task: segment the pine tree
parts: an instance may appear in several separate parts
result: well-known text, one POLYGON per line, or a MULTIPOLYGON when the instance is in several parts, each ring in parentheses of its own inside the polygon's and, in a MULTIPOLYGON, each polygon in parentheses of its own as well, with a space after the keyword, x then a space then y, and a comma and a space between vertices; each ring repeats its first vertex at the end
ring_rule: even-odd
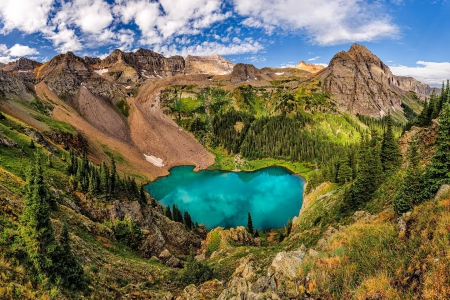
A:
POLYGON ((55 239, 50 218, 50 210, 52 201, 52 197, 44 181, 42 166, 40 157, 36 155, 35 163, 29 170, 26 183, 24 188, 25 192, 24 208, 20 217, 20 236, 32 267, 31 271, 37 275, 39 281, 44 282, 46 277, 50 279, 53 283, 56 279, 55 267, 53 259, 58 249, 58 244, 55 239))
POLYGON ((254 231, 252 219, 250 212, 248 212, 248 218, 247 227, 247 231, 251 234, 253 234, 254 231))
POLYGON ((437 140, 436 138, 437 149, 432 158, 431 164, 427 168, 425 176, 424 190, 422 195, 422 199, 428 199, 433 197, 441 185, 450 183, 450 103, 445 103, 439 120, 438 133, 437 140))
POLYGON ((60 252, 58 256, 57 265, 57 271, 61 278, 61 283, 64 287, 72 289, 80 288, 84 286, 84 271, 82 267, 73 254, 70 244, 70 238, 67 224, 65 222, 59 239, 60 245, 60 252))
POLYGON ((349 164, 348 158, 340 160, 340 163, 337 175, 337 182, 340 184, 344 184, 351 181, 352 179, 353 173, 352 169, 349 164))
POLYGON ((391 174, 394 170, 398 168, 401 162, 400 150, 398 145, 395 139, 394 134, 392 129, 393 123, 390 113, 386 119, 387 126, 386 127, 386 131, 384 132, 381 149, 381 159, 383 170, 386 174, 391 174))
POLYGON ((147 200, 144 189, 144 185, 142 184, 140 185, 139 196, 139 202, 141 206, 146 206, 147 204, 147 200))
POLYGON ((192 229, 193 225, 193 224, 190 214, 186 211, 184 211, 184 223, 187 229, 192 229))
POLYGON ((420 195, 423 189, 422 182, 422 172, 419 165, 420 160, 418 152, 417 142, 415 141, 411 146, 409 155, 408 160, 408 165, 405 178, 400 188, 398 193, 393 201, 393 205, 394 209, 397 214, 401 214, 408 211, 412 209, 413 204, 416 204, 420 202, 420 195))
POLYGON ((35 144, 33 139, 31 139, 29 146, 29 148, 34 149, 35 148, 35 144))
POLYGON ((111 192, 115 192, 116 190, 116 184, 117 174, 115 160, 113 155, 111 155, 111 167, 110 182, 110 186, 111 192))
POLYGON ((172 215, 171 208, 170 210, 170 205, 168 205, 165 209, 165 216, 171 220, 173 220, 172 215))
POLYGON ((109 191, 109 172, 108 167, 107 167, 105 162, 103 160, 101 165, 100 172, 100 188, 103 193, 108 193, 109 191))

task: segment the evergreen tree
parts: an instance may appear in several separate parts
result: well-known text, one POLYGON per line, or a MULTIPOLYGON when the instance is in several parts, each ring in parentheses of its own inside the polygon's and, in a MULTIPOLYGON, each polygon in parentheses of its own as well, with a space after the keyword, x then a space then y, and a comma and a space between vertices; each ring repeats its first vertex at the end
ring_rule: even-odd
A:
POLYGON ((60 252, 58 256, 58 264, 57 262, 58 272, 62 278, 61 283, 64 287, 72 289, 81 288, 84 284, 84 271, 82 267, 73 254, 70 244, 70 238, 67 224, 65 222, 59 239, 60 245, 60 252))
POLYGON ((58 251, 58 244, 55 239, 50 218, 50 210, 52 197, 44 181, 42 167, 40 157, 36 155, 35 163, 29 170, 25 187, 25 195, 24 206, 20 220, 20 236, 29 259, 31 263, 31 271, 38 276, 39 281, 44 282, 46 277, 50 279, 53 283, 57 277, 53 259, 58 251))
POLYGON ((412 208, 413 204, 416 204, 420 202, 420 195, 423 189, 422 182, 422 172, 419 165, 420 160, 418 151, 417 142, 415 141, 411 146, 409 155, 408 160, 408 165, 405 178, 400 188, 398 193, 393 201, 393 205, 394 209, 397 214, 401 214, 408 211, 412 208))
POLYGON ((100 172, 100 188, 103 193, 108 193, 109 191, 109 172, 108 167, 107 167, 105 162, 103 160, 101 165, 100 172))
POLYGON ((192 229, 193 225, 193 224, 190 214, 186 211, 184 211, 184 223, 187 229, 192 229))
POLYGON ((351 181, 353 176, 353 172, 352 169, 349 164, 348 158, 344 159, 342 159, 340 163, 337 175, 337 182, 340 184, 344 184, 351 181))
POLYGON ((416 124, 419 126, 427 126, 431 124, 431 117, 429 120, 428 115, 428 102, 425 101, 424 106, 419 116, 418 117, 416 124))
POLYGON ((393 130, 392 129, 393 123, 390 113, 385 120, 387 125, 383 137, 381 149, 381 159, 383 170, 386 174, 390 174, 396 169, 398 168, 401 162, 400 150, 394 136, 393 130))
POLYGON ((247 227, 247 231, 251 234, 255 233, 254 232, 253 224, 252 222, 252 218, 250 212, 248 212, 248 218, 247 227))
POLYGON ((146 206, 147 204, 147 200, 144 189, 144 185, 142 184, 140 185, 139 198, 139 202, 141 206, 146 206))
POLYGON ((438 135, 436 141, 437 149, 432 158, 432 160, 426 171, 424 189, 422 199, 428 199, 433 197, 441 185, 450 183, 450 103, 445 103, 440 117, 438 131, 438 135))
POLYGON ((171 220, 173 220, 172 215, 171 208, 170 210, 170 205, 168 205, 165 209, 165 216, 171 220))
POLYGON ((110 183, 110 188, 112 192, 115 192, 116 188, 117 173, 116 168, 115 160, 113 155, 111 155, 111 166, 110 183))
POLYGON ((29 146, 29 148, 34 149, 35 148, 35 144, 33 139, 31 139, 29 146))

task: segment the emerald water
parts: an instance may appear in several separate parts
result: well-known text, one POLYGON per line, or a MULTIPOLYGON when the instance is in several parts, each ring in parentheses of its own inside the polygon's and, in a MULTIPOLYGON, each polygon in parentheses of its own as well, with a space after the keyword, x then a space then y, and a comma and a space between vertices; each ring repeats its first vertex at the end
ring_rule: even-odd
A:
POLYGON ((194 222, 202 223, 209 229, 219 226, 227 228, 239 226, 247 226, 247 212, 251 213, 254 227, 258 229, 279 228, 284 226, 288 220, 298 215, 302 202, 304 180, 281 167, 270 167, 251 172, 206 171, 194 172, 191 165, 172 168, 169 176, 161 178, 147 185, 146 190, 164 206, 176 204, 182 213, 187 209, 194 222))

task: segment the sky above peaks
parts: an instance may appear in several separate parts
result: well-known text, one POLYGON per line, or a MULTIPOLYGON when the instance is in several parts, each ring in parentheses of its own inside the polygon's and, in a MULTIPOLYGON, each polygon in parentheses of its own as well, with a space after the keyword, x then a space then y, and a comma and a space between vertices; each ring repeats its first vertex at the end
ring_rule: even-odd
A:
POLYGON ((450 0, 373 0, 369 1, 359 0, 0 0, 0 62, 6 63, 23 56, 43 62, 58 54, 73 50, 78 56, 104 57, 117 48, 126 51, 134 51, 139 48, 147 48, 166 56, 179 55, 205 55, 220 54, 233 62, 251 63, 258 67, 281 67, 292 66, 303 60, 309 63, 327 64, 336 52, 348 49, 355 42, 365 45, 392 69, 395 75, 410 75, 431 85, 438 86, 450 76, 450 0))

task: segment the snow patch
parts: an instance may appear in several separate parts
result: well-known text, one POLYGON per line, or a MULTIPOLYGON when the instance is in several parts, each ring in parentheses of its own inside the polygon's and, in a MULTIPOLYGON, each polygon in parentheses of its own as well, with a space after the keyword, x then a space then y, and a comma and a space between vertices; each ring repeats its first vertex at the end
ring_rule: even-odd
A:
POLYGON ((103 75, 103 74, 108 72, 108 70, 106 67, 105 69, 95 70, 93 71, 99 75, 103 75))
POLYGON ((149 155, 143 154, 146 160, 151 163, 158 167, 162 167, 164 166, 163 161, 161 158, 156 157, 152 155, 149 155))
POLYGON ((274 74, 277 75, 279 76, 284 74, 284 72, 278 72, 274 74))

